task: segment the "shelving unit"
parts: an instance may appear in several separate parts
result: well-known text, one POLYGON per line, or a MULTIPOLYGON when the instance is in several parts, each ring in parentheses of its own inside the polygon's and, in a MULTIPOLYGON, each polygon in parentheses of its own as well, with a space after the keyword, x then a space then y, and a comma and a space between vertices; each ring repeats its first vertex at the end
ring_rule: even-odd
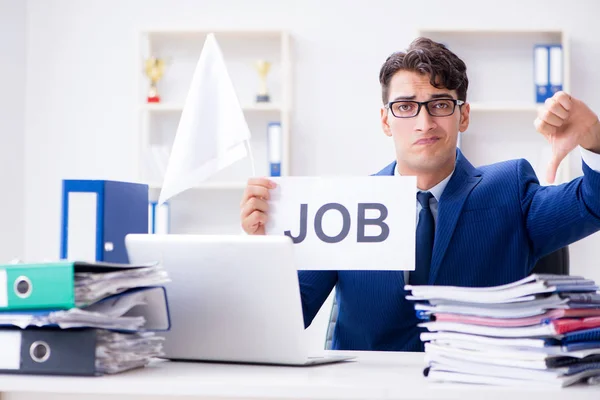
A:
MULTIPOLYGON (((214 33, 224 56, 226 64, 251 132, 251 145, 256 165, 256 175, 268 177, 267 140, 267 126, 269 122, 280 122, 282 127, 282 176, 289 175, 290 171, 289 141, 292 104, 292 68, 290 35, 284 31, 175 30, 147 30, 140 33, 139 41, 138 86, 138 103, 137 107, 139 140, 137 159, 139 181, 149 184, 155 190, 159 190, 162 183, 171 148, 192 77, 206 37, 210 33, 214 33), (167 61, 164 75, 157 85, 161 101, 157 103, 147 103, 146 96, 150 82, 143 72, 144 60, 151 56, 160 57, 167 61), (254 62, 262 59, 271 62, 271 69, 267 77, 267 86, 272 100, 268 103, 257 103, 254 99, 260 83, 259 75, 254 68, 254 62)), ((218 173, 208 181, 198 183, 198 189, 211 190, 243 189, 245 182, 251 175, 250 159, 246 158, 218 173)))
MULTIPOLYGON (((567 34, 560 30, 499 30, 439 29, 420 29, 418 35, 443 43, 466 63, 469 82, 467 100, 471 105, 471 121, 468 130, 460 136, 460 149, 475 166, 489 164, 509 159, 522 158, 529 160, 536 172, 541 183, 545 184, 546 167, 551 155, 550 146, 542 136, 536 132, 533 123, 541 104, 535 103, 534 66, 534 44, 561 44, 563 49, 563 90, 570 93, 570 47, 567 34)), ((556 183, 561 183, 572 179, 569 156, 559 167, 556 183)))

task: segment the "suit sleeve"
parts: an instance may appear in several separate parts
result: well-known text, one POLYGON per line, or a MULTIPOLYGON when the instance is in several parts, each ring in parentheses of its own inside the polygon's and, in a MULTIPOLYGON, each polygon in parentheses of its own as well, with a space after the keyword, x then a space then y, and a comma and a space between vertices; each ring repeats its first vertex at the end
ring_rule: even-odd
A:
POLYGON ((298 274, 302 303, 304 321, 305 329, 309 326, 324 302, 337 282, 338 276, 337 271, 299 271, 298 274))
POLYGON ((582 162, 584 175, 565 184, 554 186, 540 186, 534 171, 530 164, 524 159, 517 162, 519 191, 521 203, 521 209, 534 255, 537 259, 543 256, 592 234, 600 229, 600 173, 593 170, 584 162, 582 162))

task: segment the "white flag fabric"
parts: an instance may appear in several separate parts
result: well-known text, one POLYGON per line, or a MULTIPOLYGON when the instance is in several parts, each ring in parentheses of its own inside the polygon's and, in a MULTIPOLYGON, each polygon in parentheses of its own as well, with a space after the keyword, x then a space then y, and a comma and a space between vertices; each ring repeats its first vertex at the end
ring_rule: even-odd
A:
POLYGON ((218 171, 245 157, 247 153, 244 141, 249 141, 251 134, 225 64, 223 56, 213 33, 207 36, 197 65, 183 110, 172 149, 158 203, 163 203, 174 196, 197 185, 218 171))

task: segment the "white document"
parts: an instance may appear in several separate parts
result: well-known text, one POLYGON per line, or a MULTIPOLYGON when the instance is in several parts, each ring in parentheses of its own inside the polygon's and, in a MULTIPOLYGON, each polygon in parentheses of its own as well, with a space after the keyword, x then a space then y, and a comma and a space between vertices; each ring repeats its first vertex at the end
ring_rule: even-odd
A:
POLYGON ((522 360, 544 360, 557 357, 571 357, 581 359, 591 355, 600 354, 600 348, 595 348, 584 350, 570 351, 559 345, 550 346, 539 348, 482 344, 471 340, 437 339, 430 343, 448 348, 479 352, 483 355, 492 357, 507 358, 512 358, 522 360))
POLYGON ((440 356, 436 356, 430 359, 426 354, 425 360, 433 366, 448 371, 459 372, 468 374, 512 378, 522 380, 524 379, 538 381, 553 381, 558 377, 563 375, 565 372, 559 369, 549 370, 540 370, 502 366, 490 365, 466 361, 440 356))
POLYGON ((435 360, 438 356, 447 357, 463 361, 474 362, 491 365, 504 366, 509 366, 521 368, 526 368, 538 370, 544 370, 548 369, 545 359, 530 360, 532 359, 521 359, 509 357, 503 357, 503 352, 481 352, 454 348, 447 346, 441 346, 430 343, 425 343, 425 352, 429 360, 435 360))
POLYGON ((559 388, 568 386, 586 377, 598 375, 598 371, 586 371, 574 375, 557 377, 556 379, 551 381, 545 380, 535 380, 528 377, 523 379, 506 378, 487 375, 478 375, 466 373, 454 372, 450 368, 437 366, 431 368, 428 375, 428 379, 439 382, 454 382, 495 385, 500 386, 509 386, 524 387, 528 390, 536 388, 546 389, 554 387, 559 388))
POLYGON ((550 293, 557 291, 569 291, 565 289, 576 287, 580 291, 585 288, 591 291, 598 289, 594 281, 575 276, 562 277, 557 275, 543 275, 533 274, 521 280, 504 285, 491 287, 474 287, 440 286, 429 285, 417 286, 406 285, 405 289, 412 292, 406 299, 413 300, 445 300, 459 302, 482 303, 499 303, 528 302, 535 299, 534 295, 550 293))
POLYGON ((493 327, 451 322, 428 322, 417 325, 426 328, 431 332, 447 331, 477 335, 505 338, 527 338, 554 337, 558 336, 553 325, 549 324, 543 325, 535 325, 527 327, 493 327))
POLYGON ((320 178, 302 177, 272 178, 278 185, 271 193, 266 231, 270 235, 286 235, 293 238, 295 245, 295 261, 298 269, 311 270, 415 270, 416 177, 380 176, 366 177, 320 178))
POLYGON ((452 340, 467 341, 484 345, 496 346, 542 348, 547 347, 544 339, 502 338, 500 338, 474 335, 466 333, 461 333, 442 331, 438 332, 425 332, 421 333, 420 337, 422 341, 430 341, 445 340, 450 341, 452 340))

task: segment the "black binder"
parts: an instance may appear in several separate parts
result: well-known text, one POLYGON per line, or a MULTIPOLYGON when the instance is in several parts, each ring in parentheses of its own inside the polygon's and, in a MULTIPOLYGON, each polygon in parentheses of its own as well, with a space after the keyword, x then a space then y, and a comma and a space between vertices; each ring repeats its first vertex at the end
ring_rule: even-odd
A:
POLYGON ((0 373, 31 374, 91 376, 97 374, 95 365, 96 357, 97 331, 93 329, 76 329, 70 330, 29 328, 24 330, 16 329, 1 329, 0 334, 0 354, 5 354, 0 359, 0 373), (20 351, 13 345, 19 341, 20 335, 20 351))

